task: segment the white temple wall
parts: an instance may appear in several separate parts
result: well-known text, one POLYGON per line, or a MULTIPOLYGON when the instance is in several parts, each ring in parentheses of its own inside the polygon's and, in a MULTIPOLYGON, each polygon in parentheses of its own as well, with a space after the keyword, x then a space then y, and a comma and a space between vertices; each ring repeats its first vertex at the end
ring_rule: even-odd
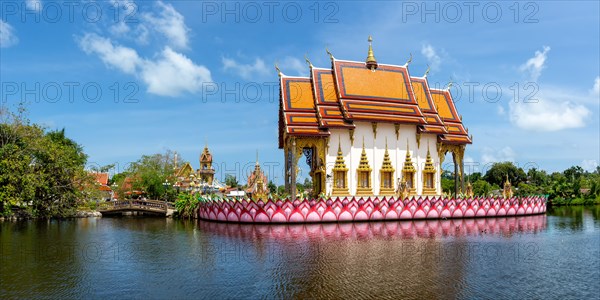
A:
POLYGON ((422 170, 425 164, 427 152, 427 144, 429 143, 431 157, 436 168, 436 193, 439 194, 441 190, 439 167, 439 160, 437 152, 437 136, 433 134, 421 134, 419 148, 417 145, 415 125, 400 125, 398 138, 396 138, 395 125, 388 123, 378 123, 376 137, 371 122, 355 122, 356 127, 354 133, 354 143, 352 147, 349 132, 345 129, 331 129, 329 146, 326 156, 326 174, 330 176, 326 183, 326 193, 330 194, 333 187, 333 169, 337 155, 338 143, 341 143, 341 147, 348 173, 347 181, 349 194, 355 196, 357 185, 357 168, 359 164, 362 151, 363 137, 366 152, 372 172, 371 176, 373 195, 379 195, 381 178, 380 171, 383 161, 387 139, 388 152, 394 169, 394 187, 397 188, 398 182, 402 175, 403 164, 405 159, 407 143, 409 148, 414 166, 417 170, 416 179, 417 194, 422 194, 422 170))

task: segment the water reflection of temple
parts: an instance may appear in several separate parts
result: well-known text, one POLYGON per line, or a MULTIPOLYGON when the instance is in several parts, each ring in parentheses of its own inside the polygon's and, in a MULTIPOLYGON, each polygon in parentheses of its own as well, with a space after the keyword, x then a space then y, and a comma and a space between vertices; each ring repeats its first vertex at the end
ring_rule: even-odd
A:
POLYGON ((275 297, 300 298, 409 298, 420 299, 443 298, 469 298, 468 283, 469 272, 473 264, 486 265, 490 262, 513 259, 514 252, 498 253, 498 243, 489 243, 493 248, 488 252, 482 251, 481 244, 472 242, 472 237, 490 238, 494 241, 497 237, 508 236, 522 232, 535 233, 543 231, 546 226, 546 215, 520 217, 475 219, 432 220, 397 222, 329 223, 319 224, 275 225, 232 224, 200 221, 198 225, 201 232, 222 237, 227 246, 222 247, 225 253, 211 252, 217 262, 221 256, 231 257, 232 245, 240 244, 248 245, 240 250, 239 261, 260 262, 267 272, 274 272, 265 276, 275 281, 265 293, 275 297))
POLYGON ((245 239, 253 239, 257 238, 272 239, 297 238, 304 239, 339 239, 343 240, 349 238, 363 239, 380 238, 400 238, 404 239, 423 238, 463 237, 467 236, 490 235, 508 236, 521 232, 538 233, 546 228, 546 214, 528 216, 489 218, 477 218, 438 220, 423 220, 392 222, 369 222, 302 224, 286 225, 265 225, 222 223, 201 221, 199 226, 206 231, 230 237, 245 239))

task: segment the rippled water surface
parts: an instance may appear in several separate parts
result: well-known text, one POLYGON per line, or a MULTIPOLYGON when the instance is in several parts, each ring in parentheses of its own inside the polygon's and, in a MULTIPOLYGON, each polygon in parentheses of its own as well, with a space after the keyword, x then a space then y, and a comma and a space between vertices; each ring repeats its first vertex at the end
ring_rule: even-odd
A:
POLYGON ((13 222, 0 222, 0 298, 206 298, 210 299, 307 298, 488 298, 596 299, 600 294, 600 206, 548 209, 547 215, 506 218, 430 221, 299 225, 245 225, 175 220, 160 218, 110 218, 13 222))

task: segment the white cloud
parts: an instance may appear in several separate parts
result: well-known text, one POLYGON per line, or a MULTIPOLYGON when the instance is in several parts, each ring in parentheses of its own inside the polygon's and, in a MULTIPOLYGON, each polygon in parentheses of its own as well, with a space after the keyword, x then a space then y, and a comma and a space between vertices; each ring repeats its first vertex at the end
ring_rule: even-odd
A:
POLYGON ((591 172, 595 171, 598 166, 598 162, 599 161, 591 159, 593 160, 583 160, 580 166, 585 170, 589 172, 591 172))
POLYGON ((233 59, 223 57, 222 60, 223 65, 223 69, 226 71, 230 70, 237 74, 241 77, 247 80, 253 79, 257 76, 261 76, 269 74, 269 70, 263 60, 259 58, 256 58, 253 64, 243 64, 238 62, 233 59))
MULTIPOLYGON (((592 95, 596 95, 596 96, 600 95, 600 76, 597 76, 595 80, 594 85, 591 91, 592 95)), ((597 97, 596 100, 598 100, 597 97)))
POLYGON ((485 165, 490 163, 499 162, 509 161, 514 162, 516 155, 514 151, 511 147, 507 146, 498 150, 488 147, 484 147, 482 151, 482 164, 485 165))
POLYGON ((135 50, 127 47, 117 45, 115 46, 110 39, 101 37, 93 33, 88 33, 81 38, 79 42, 80 47, 88 54, 97 54, 103 62, 107 65, 115 68, 127 74, 135 74, 137 68, 142 61, 135 50))
POLYGON ((141 76, 144 81, 148 84, 148 92, 159 95, 166 96, 176 96, 184 92, 188 92, 193 93, 199 91, 203 82, 208 82, 212 81, 210 72, 206 67, 195 65, 189 58, 166 47, 156 61, 145 61, 142 67, 141 76))
POLYGON ((434 72, 438 70, 441 65, 442 61, 440 56, 437 54, 435 49, 432 45, 428 44, 423 44, 421 50, 421 54, 426 57, 428 61, 431 68, 431 71, 434 72))
POLYGON ((212 81, 210 72, 206 67, 194 64, 188 57, 174 51, 170 47, 166 47, 160 54, 156 55, 155 60, 141 58, 135 49, 130 48, 114 44, 110 39, 93 34, 88 33, 79 40, 80 47, 88 54, 93 54, 98 55, 103 62, 110 67, 115 68, 127 74, 134 75, 140 78, 147 84, 149 93, 165 96, 177 96, 184 92, 188 92, 193 93, 199 91, 203 82, 208 82, 212 81))
POLYGON ((113 35, 117 36, 121 36, 129 32, 130 31, 130 27, 124 22, 119 22, 114 25, 110 26, 109 30, 113 35))
MULTIPOLYGON (((567 129, 584 127, 587 120, 591 114, 590 110, 584 106, 584 104, 596 102, 588 95, 582 95, 582 93, 577 91, 573 91, 559 87, 541 87, 538 83, 533 95, 527 99, 516 99, 520 101, 509 102, 510 120, 514 125, 524 129, 536 131, 557 131, 567 129)), ((520 71, 528 75, 532 81, 537 81, 545 67, 548 52, 550 51, 550 47, 544 46, 542 51, 536 51, 534 56, 519 67, 520 71)))
POLYGON ((170 4, 166 4, 160 1, 158 1, 155 6, 160 12, 157 14, 153 12, 151 13, 146 13, 142 14, 142 19, 158 32, 163 34, 167 39, 172 47, 184 49, 188 47, 189 38, 187 37, 190 30, 185 24, 184 17, 170 4))
POLYGON ((585 106, 568 101, 564 101, 556 99, 540 97, 538 103, 524 103, 520 102, 516 103, 512 102, 509 103, 510 115, 511 122, 520 128, 537 131, 556 131, 566 129, 584 127, 586 119, 592 114, 585 106))
POLYGON ((12 26, 4 21, 0 20, 0 48, 7 48, 17 44, 18 43, 18 39, 16 35, 14 34, 14 30, 12 26))
POLYGON ((505 110, 503 106, 502 105, 498 105, 497 112, 499 115, 503 115, 505 114, 505 110))
POLYGON ((545 67, 545 63, 547 58, 547 54, 550 50, 550 47, 544 46, 542 51, 536 51, 534 57, 528 59, 526 63, 522 64, 519 69, 523 72, 529 73, 530 79, 533 81, 537 81, 542 71, 545 67))
POLYGON ((308 65, 297 58, 288 56, 283 59, 279 65, 279 67, 283 70, 290 70, 294 72, 290 74, 300 76, 308 76, 309 70, 309 69, 308 65))
POLYGON ((37 11, 38 12, 42 10, 42 1, 40 0, 26 0, 26 7, 31 10, 37 11))

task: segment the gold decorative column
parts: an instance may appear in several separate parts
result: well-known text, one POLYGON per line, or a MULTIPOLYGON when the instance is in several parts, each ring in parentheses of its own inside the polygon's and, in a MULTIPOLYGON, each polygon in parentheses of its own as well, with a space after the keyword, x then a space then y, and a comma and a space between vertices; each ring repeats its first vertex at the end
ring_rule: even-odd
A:
POLYGON ((402 182, 406 184, 406 187, 411 195, 412 195, 416 194, 415 181, 415 177, 416 171, 412 162, 409 149, 408 140, 407 141, 407 150, 402 172, 403 178, 402 182))
POLYGON ((380 188, 379 195, 383 195, 390 196, 394 195, 395 190, 394 183, 394 169, 391 162, 388 151, 387 138, 386 140, 386 145, 384 157, 382 166, 380 170, 380 188))
POLYGON ((338 150, 335 164, 333 170, 333 184, 331 196, 344 196, 349 195, 348 188, 347 176, 348 168, 346 167, 344 158, 341 149, 341 141, 338 145, 338 150))
POLYGON ((436 171, 430 154, 429 145, 428 148, 425 166, 422 172, 423 176, 423 190, 422 195, 437 195, 436 189, 436 185, 435 176, 436 171))
POLYGON ((363 145, 360 162, 358 167, 357 172, 358 181, 356 195, 359 196, 369 196, 373 195, 371 183, 371 172, 372 170, 369 164, 364 144, 364 137, 363 139, 363 145))

